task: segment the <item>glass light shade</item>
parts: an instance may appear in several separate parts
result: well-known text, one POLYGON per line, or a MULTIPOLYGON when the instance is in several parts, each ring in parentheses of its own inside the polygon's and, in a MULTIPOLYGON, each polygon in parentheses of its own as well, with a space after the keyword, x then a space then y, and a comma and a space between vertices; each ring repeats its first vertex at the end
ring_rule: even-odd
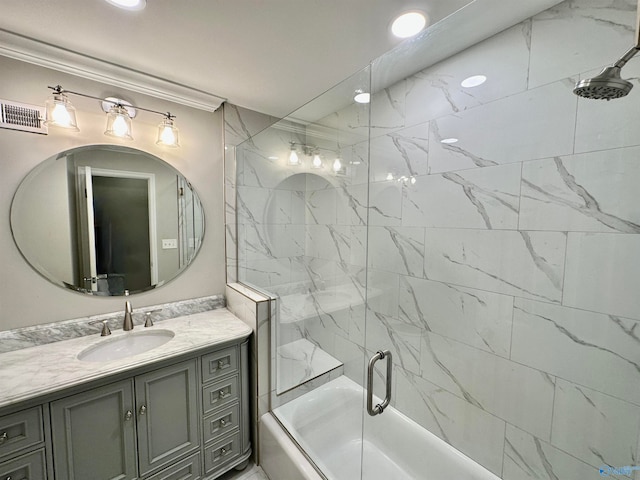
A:
POLYGON ((333 168, 334 172, 339 172, 342 168, 342 163, 340 159, 341 158, 336 158, 333 164, 333 168))
POLYGON ((300 163, 299 158, 295 149, 295 147, 292 147, 288 162, 290 166, 291 165, 299 165, 300 163))
POLYGON ((114 105, 107 114, 107 127, 104 133, 105 135, 132 140, 133 140, 131 119, 126 109, 122 106, 114 105))
POLYGON ((165 117, 158 127, 158 136, 156 144, 169 147, 179 147, 179 132, 177 128, 174 123, 173 119, 165 117))
POLYGON ((318 169, 322 167, 322 161, 319 154, 315 153, 317 154, 314 154, 312 162, 312 167, 318 169))
POLYGON ((146 5, 146 0, 105 0, 109 3, 119 8, 127 10, 131 10, 135 11, 144 9, 146 5))
POLYGON ((46 110, 46 119, 45 124, 49 126, 53 126, 79 131, 77 124, 75 108, 71 104, 66 96, 60 93, 55 93, 48 98, 45 104, 46 110))

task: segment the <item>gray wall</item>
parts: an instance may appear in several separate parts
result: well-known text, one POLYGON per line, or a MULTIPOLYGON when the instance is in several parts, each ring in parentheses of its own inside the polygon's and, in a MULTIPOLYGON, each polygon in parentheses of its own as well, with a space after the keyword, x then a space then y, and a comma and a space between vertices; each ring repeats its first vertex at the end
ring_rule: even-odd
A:
POLYGON ((202 199, 206 217, 206 231, 202 249, 193 265, 178 278, 157 290, 135 295, 131 300, 135 307, 223 293, 225 282, 224 255, 222 114, 201 111, 22 62, 0 57, 0 98, 42 106, 49 93, 47 85, 61 84, 64 88, 102 97, 119 96, 144 107, 160 111, 170 111, 177 116, 182 146, 176 150, 155 146, 157 126, 161 118, 141 111, 133 123, 134 142, 122 142, 103 135, 106 119, 96 100, 77 97, 70 98, 77 110, 80 132, 74 133, 52 128, 47 136, 0 129, 0 220, 4 226, 0 231, 0 252, 3 275, 0 285, 0 330, 39 324, 71 318, 120 310, 124 304, 121 298, 90 297, 62 289, 50 283, 34 271, 23 259, 12 238, 9 220, 12 197, 18 186, 29 171, 45 159, 63 150, 90 144, 123 144, 155 155, 178 169, 192 184, 202 199))

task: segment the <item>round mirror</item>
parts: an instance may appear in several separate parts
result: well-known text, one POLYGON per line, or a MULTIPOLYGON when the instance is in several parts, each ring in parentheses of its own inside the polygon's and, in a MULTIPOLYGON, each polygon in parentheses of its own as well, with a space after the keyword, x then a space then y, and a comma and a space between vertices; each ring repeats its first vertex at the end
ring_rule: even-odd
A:
POLYGON ((161 286, 181 273, 194 259, 201 245, 204 233, 204 213, 200 200, 188 181, 174 168, 160 159, 144 152, 126 147, 107 145, 93 145, 68 150, 46 160, 31 171, 20 185, 14 197, 11 209, 11 226, 15 242, 28 263, 52 283, 83 293, 105 296, 132 294, 161 286))

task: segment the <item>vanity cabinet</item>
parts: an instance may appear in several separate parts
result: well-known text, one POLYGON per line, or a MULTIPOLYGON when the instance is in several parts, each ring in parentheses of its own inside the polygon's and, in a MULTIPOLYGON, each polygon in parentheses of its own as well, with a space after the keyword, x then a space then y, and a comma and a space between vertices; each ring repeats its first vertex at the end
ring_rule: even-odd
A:
POLYGON ((0 479, 25 480, 46 480, 45 445, 43 411, 41 405, 21 411, 0 417, 0 479))
POLYGON ((86 387, 76 385, 63 392, 49 395, 46 402, 20 410, 15 404, 6 416, 0 412, 0 480, 139 480, 212 480, 234 467, 243 468, 251 453, 249 430, 248 339, 241 339, 178 357, 175 361, 163 360, 155 367, 151 364, 132 370, 130 374, 120 373, 109 383, 109 376, 86 387))
POLYGON ((175 459, 199 448, 198 410, 196 372, 196 360, 190 360, 104 387, 81 393, 51 403, 52 433, 54 448, 54 467, 57 478, 75 480, 98 478, 126 480, 144 476, 175 459))

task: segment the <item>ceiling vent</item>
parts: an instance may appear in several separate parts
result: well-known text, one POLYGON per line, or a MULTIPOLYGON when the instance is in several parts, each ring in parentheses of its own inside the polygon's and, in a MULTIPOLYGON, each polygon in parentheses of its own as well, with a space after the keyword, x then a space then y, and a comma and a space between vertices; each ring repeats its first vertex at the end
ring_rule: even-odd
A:
POLYGON ((40 106, 21 103, 0 99, 0 128, 10 129, 42 134, 47 134, 47 128, 44 122, 45 112, 45 108, 40 106))

